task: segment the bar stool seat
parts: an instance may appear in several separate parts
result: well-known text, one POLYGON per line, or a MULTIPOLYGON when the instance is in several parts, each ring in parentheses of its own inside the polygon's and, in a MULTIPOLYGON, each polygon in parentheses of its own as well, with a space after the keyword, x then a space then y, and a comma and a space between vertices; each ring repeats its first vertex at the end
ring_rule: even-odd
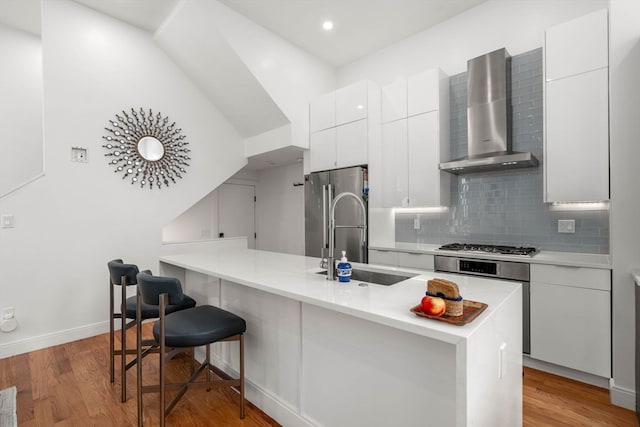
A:
MULTIPOLYGON (((177 312, 165 317, 165 345, 169 347, 196 347, 206 345, 242 333, 246 332, 246 324, 243 319, 225 310, 209 305, 204 305, 177 312)), ((160 321, 153 326, 153 335, 158 342, 161 338, 160 321)))

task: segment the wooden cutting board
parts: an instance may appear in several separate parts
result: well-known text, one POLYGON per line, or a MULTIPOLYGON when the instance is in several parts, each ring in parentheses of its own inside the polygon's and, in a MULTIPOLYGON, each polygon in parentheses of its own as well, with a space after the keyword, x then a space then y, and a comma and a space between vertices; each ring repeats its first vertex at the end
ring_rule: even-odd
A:
POLYGON ((420 304, 410 309, 414 313, 418 316, 426 318, 433 319, 460 326, 470 323, 488 307, 488 305, 484 303, 468 300, 463 300, 463 314, 460 316, 450 316, 446 315, 438 316, 434 316, 424 313, 420 304))

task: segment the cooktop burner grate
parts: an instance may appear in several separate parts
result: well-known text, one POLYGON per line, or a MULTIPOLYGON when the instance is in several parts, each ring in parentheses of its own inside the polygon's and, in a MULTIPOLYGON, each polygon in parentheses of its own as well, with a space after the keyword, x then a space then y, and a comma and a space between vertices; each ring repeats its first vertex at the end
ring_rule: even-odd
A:
POLYGON ((519 255, 532 256, 537 253, 537 249, 532 247, 521 247, 498 245, 488 245, 464 243, 452 243, 443 245, 439 248, 440 250, 459 251, 465 251, 487 253, 513 255, 519 255))

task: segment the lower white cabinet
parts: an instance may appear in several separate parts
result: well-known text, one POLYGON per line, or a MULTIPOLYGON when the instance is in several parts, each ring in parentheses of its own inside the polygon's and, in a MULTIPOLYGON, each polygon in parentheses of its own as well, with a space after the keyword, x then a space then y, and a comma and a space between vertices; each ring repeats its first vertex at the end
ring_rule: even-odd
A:
POLYGON ((602 269, 569 267, 533 264, 531 268, 531 357, 540 360, 607 378, 611 377, 611 282, 610 271, 602 269))
POLYGON ((403 252, 391 250, 369 249, 369 264, 380 265, 404 268, 408 268, 432 271, 434 270, 434 256, 430 254, 414 252, 403 252))
POLYGON ((389 266, 396 267, 398 266, 398 252, 393 251, 389 250, 379 250, 369 249, 368 254, 369 260, 369 264, 389 266))

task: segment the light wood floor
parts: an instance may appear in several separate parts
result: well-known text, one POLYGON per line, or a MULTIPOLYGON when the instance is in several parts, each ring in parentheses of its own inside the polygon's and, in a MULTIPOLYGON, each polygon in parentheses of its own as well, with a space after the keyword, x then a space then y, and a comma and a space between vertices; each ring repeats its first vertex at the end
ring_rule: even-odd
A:
MULTIPOLYGON (((135 391, 135 368, 128 372, 128 402, 120 403, 119 379, 110 384, 108 365, 108 334, 94 337, 0 360, 0 389, 14 385, 18 388, 17 407, 19 427, 48 426, 133 426, 137 423, 135 391)), ((524 386, 524 426, 638 426, 634 412, 610 405, 607 390, 577 382, 525 367, 524 386)), ((238 419, 239 394, 231 390, 206 391, 196 389, 188 391, 168 417, 168 426, 275 426, 279 425, 254 406, 248 402, 245 420, 238 419)), ((158 425, 158 399, 156 394, 145 395, 145 425, 158 425)), ((170 363, 170 376, 186 375, 188 363, 186 357, 179 357, 170 363)), ((152 381, 155 374, 155 355, 143 363, 145 379, 152 381)))

